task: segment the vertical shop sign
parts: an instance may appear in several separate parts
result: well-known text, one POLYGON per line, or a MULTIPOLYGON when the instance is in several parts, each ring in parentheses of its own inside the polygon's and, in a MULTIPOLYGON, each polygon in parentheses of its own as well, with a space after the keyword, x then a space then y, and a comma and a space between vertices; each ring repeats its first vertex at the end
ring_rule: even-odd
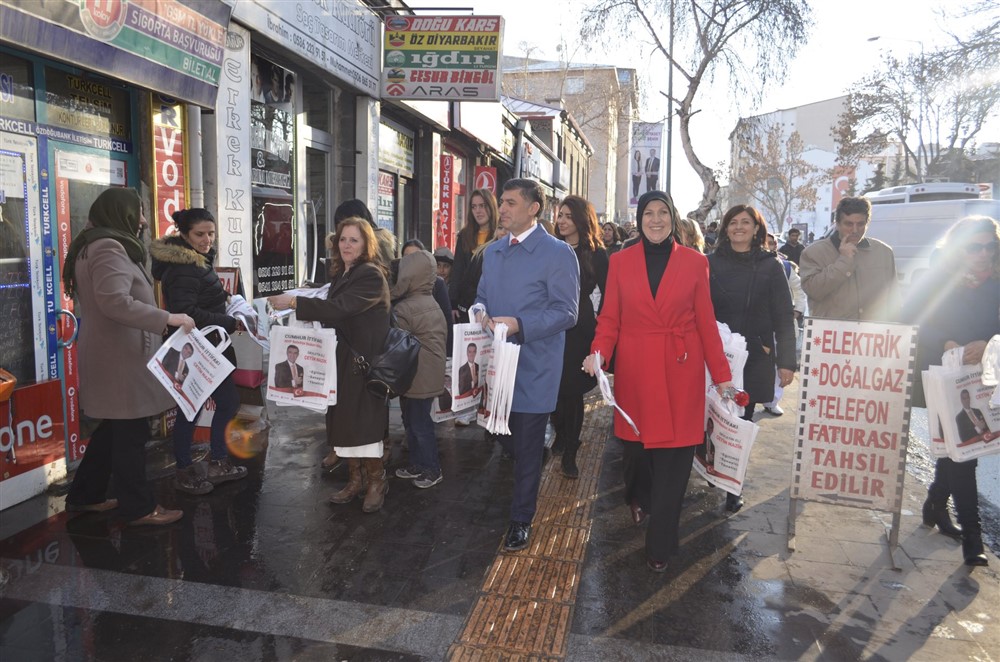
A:
POLYGON ((440 170, 440 204, 435 245, 438 247, 443 246, 451 248, 451 240, 453 232, 452 223, 454 196, 454 183, 453 178, 454 156, 450 154, 442 154, 440 170))
POLYGON ((378 176, 377 207, 377 222, 378 226, 396 234, 395 204, 395 177, 390 173, 379 171, 378 176))
POLYGON ((155 236, 160 237, 170 234, 173 226, 172 213, 187 206, 187 186, 184 131, 184 109, 183 104, 173 99, 153 94, 151 98, 153 138, 153 153, 155 177, 155 236))
POLYGON ((239 268, 242 282, 246 284, 252 283, 251 194, 251 154, 249 137, 251 80, 250 75, 250 32, 233 23, 227 34, 225 55, 216 107, 217 180, 219 266, 239 268))

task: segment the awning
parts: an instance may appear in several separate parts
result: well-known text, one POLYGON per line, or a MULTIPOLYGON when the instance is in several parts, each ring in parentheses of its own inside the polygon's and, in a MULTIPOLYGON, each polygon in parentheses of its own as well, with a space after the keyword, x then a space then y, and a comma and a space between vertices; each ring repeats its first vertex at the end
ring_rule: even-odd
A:
POLYGON ((78 2, 74 0, 0 0, 0 38, 6 44, 13 45, 204 107, 214 107, 232 8, 220 0, 115 0, 111 2, 78 2))

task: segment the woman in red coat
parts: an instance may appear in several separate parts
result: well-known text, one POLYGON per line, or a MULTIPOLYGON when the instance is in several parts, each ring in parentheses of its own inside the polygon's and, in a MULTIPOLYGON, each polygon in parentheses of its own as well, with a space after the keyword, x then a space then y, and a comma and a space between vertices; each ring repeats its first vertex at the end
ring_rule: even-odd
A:
MULTIPOLYGON (((730 371, 723 350, 710 297, 707 258, 677 242, 678 215, 669 195, 658 190, 645 193, 638 201, 637 220, 641 241, 612 255, 605 296, 591 351, 599 352, 604 366, 616 350, 615 393, 617 403, 631 416, 641 434, 636 435, 620 415, 615 414, 615 433, 624 443, 626 495, 638 524, 647 510, 651 516, 646 538, 647 565, 657 573, 666 570, 666 557, 677 551, 681 505, 690 473, 695 447, 704 442, 705 364, 719 390, 732 387, 730 371)), ((594 374, 594 354, 584 360, 583 371, 594 374)))

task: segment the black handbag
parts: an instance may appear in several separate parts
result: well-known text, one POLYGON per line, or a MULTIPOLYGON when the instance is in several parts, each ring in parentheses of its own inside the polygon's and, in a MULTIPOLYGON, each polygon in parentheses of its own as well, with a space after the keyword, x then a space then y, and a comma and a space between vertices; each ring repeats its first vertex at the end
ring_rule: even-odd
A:
POLYGON ((382 352, 369 360, 356 352, 352 347, 348 346, 354 358, 354 369, 365 377, 365 388, 373 395, 381 399, 389 400, 406 393, 412 384, 417 372, 419 354, 421 347, 419 340, 411 333, 398 327, 393 315, 385 340, 382 352))

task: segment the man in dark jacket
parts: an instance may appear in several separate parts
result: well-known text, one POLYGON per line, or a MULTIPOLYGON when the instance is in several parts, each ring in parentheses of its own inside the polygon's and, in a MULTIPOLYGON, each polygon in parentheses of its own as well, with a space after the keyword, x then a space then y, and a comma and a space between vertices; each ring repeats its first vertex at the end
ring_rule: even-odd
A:
POLYGON ((801 234, 798 229, 792 228, 787 232, 788 241, 777 250, 792 262, 799 266, 801 254, 805 247, 799 241, 801 234))

